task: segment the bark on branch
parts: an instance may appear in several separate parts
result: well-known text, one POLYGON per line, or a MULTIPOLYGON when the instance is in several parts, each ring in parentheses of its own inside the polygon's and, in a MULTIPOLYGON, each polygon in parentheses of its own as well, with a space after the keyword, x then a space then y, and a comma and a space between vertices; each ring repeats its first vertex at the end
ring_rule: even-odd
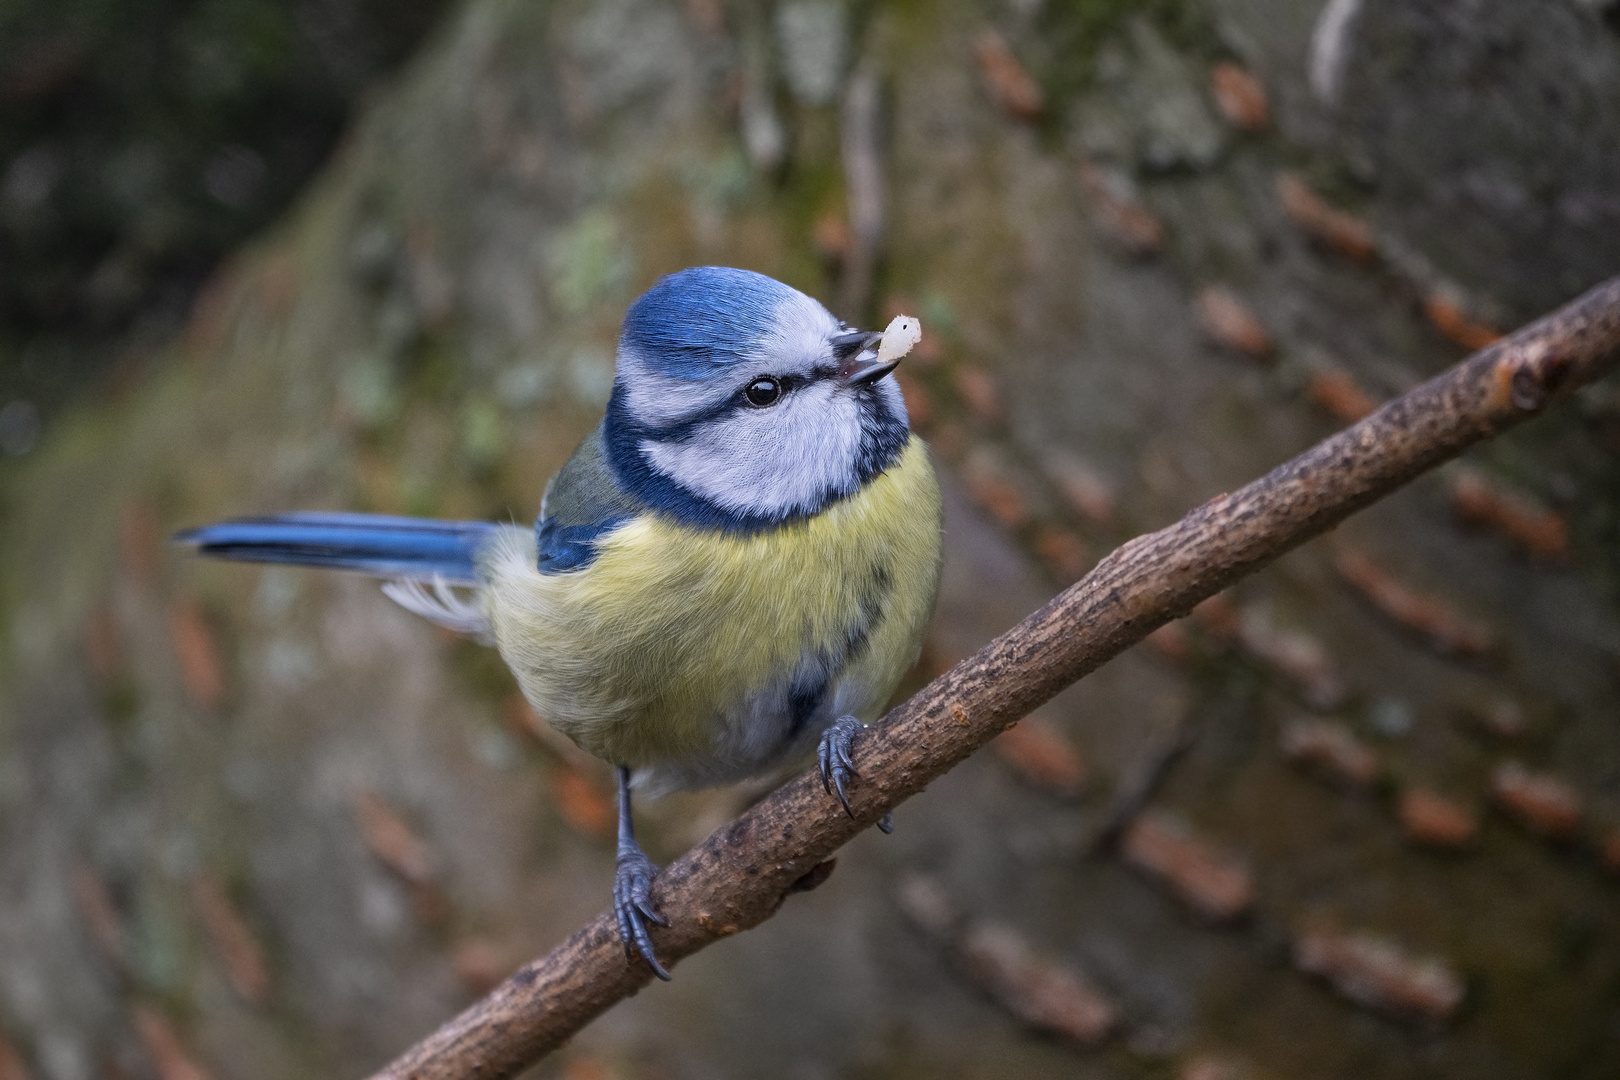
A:
MULTIPOLYGON (((1033 709, 1169 620, 1434 466, 1544 409, 1620 364, 1620 277, 1444 372, 1235 493, 1217 496, 1168 528, 1131 540, 1104 559, 1089 575, 916 694, 856 741, 855 758, 862 777, 851 790, 855 819, 847 817, 810 771, 798 776, 664 870, 654 883, 654 901, 672 925, 652 934, 659 955, 667 964, 770 918, 797 883, 851 838, 1033 709)), ((572 1036, 589 1021, 650 980, 646 966, 628 963, 609 910, 543 957, 536 960, 376 1075, 378 1080, 458 1080, 512 1076, 572 1036)))

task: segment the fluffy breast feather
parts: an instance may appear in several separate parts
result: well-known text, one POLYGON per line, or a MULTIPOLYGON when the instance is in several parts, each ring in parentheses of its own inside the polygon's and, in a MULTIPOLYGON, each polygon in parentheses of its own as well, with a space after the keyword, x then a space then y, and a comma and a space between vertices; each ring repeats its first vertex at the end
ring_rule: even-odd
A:
POLYGON ((767 768, 793 747, 749 729, 775 724, 786 732, 787 717, 760 716, 762 702, 773 702, 811 656, 836 657, 828 701, 864 719, 872 719, 916 656, 938 590, 941 538, 939 493, 924 445, 913 437, 901 456, 862 490, 808 519, 746 536, 684 526, 663 515, 642 514, 599 536, 597 557, 582 570, 541 575, 535 568, 534 537, 516 530, 503 532, 483 558, 485 609, 501 651, 539 713, 589 751, 609 762, 665 772, 677 786, 734 779, 767 768))

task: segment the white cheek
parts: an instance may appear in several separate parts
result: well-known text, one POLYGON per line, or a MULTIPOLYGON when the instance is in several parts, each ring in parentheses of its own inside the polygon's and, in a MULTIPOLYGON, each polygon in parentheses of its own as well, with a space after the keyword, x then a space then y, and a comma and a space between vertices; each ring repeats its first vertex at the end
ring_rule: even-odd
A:
POLYGON ((695 494, 730 510, 767 515, 818 506, 830 489, 842 492, 853 475, 862 435, 857 404, 828 383, 818 382, 790 394, 777 409, 741 410, 706 428, 692 439, 681 443, 644 443, 642 449, 655 468, 695 494))

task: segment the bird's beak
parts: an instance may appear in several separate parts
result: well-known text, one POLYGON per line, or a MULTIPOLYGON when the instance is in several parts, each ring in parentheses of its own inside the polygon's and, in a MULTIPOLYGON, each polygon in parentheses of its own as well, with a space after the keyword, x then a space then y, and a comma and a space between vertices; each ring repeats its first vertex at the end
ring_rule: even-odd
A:
POLYGON ((883 337, 882 332, 855 331, 833 337, 830 341, 835 356, 841 361, 837 378, 841 386, 852 387, 867 384, 881 378, 895 368, 900 358, 879 362, 876 358, 874 350, 883 337))

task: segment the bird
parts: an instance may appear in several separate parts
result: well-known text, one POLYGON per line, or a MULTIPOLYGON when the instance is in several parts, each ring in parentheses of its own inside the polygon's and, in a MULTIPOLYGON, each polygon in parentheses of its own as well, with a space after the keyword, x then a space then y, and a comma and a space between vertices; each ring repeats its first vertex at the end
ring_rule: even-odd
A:
POLYGON ((917 659, 940 588, 943 528, 939 489, 925 442, 912 432, 894 370, 904 352, 882 346, 883 333, 850 328, 809 295, 758 272, 707 265, 664 275, 627 308, 618 343, 613 387, 602 419, 545 487, 534 526, 311 511, 229 520, 182 531, 174 539, 209 557, 362 572, 385 580, 383 591, 410 611, 496 646, 537 715, 616 770, 618 825, 613 907, 628 963, 640 957, 661 980, 671 977, 655 952, 648 927, 669 925, 653 904, 651 885, 658 869, 635 840, 631 791, 648 795, 725 784, 778 770, 814 753, 824 788, 849 811, 852 747, 917 659))

